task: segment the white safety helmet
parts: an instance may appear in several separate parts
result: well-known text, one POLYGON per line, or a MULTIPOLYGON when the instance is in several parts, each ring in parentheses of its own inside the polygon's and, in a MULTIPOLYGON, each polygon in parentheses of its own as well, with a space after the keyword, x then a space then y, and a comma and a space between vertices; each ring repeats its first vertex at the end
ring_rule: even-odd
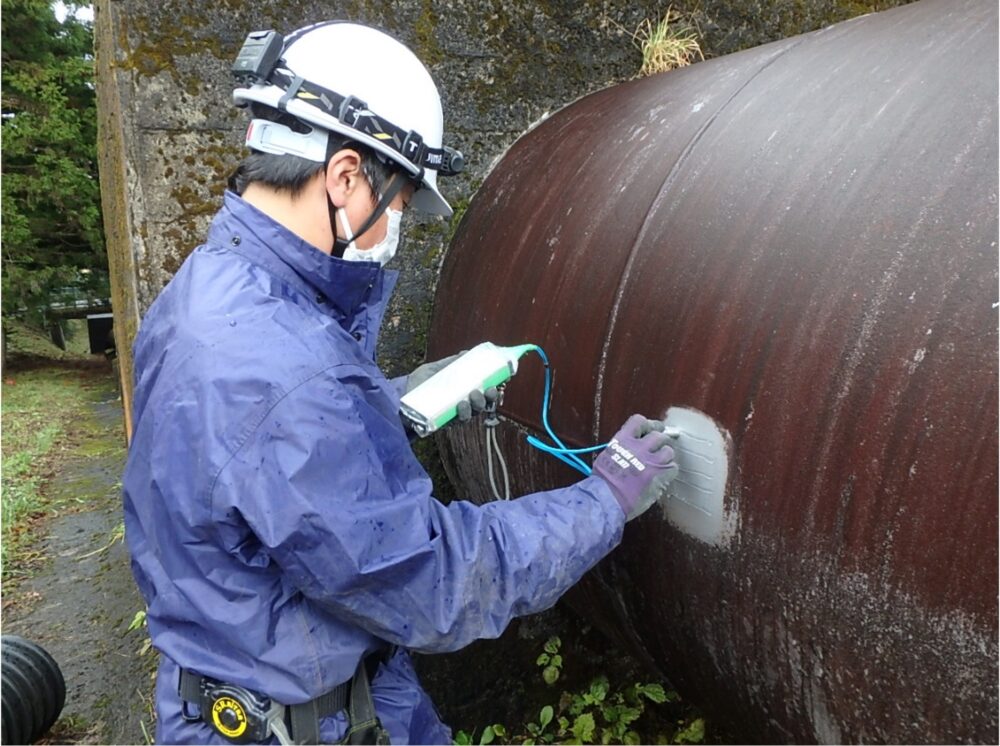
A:
POLYGON ((443 146, 443 117, 439 93, 427 69, 406 46, 383 32, 358 24, 334 21, 301 28, 285 40, 273 30, 250 33, 232 69, 242 86, 233 91, 235 105, 245 106, 254 101, 288 113, 314 129, 303 135, 281 124, 261 119, 252 120, 247 133, 247 146, 263 152, 296 155, 326 163, 328 132, 336 132, 368 147, 399 165, 418 186, 409 205, 425 212, 450 216, 452 210, 438 189, 437 176, 458 173, 464 165, 460 152, 443 146))

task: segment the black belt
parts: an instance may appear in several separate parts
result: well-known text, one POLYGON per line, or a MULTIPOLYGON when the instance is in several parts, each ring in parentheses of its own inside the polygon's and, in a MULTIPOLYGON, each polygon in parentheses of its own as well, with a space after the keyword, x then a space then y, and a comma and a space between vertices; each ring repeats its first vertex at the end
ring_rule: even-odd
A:
MULTIPOLYGON (((198 716, 189 716, 184 708, 183 715, 186 720, 204 720, 233 743, 258 743, 268 740, 271 734, 267 720, 272 708, 272 700, 267 696, 181 668, 178 689, 179 696, 186 703, 198 704, 200 712, 198 716)), ((361 731, 367 729, 369 720, 373 721, 371 728, 381 730, 372 707, 356 706, 358 697, 351 699, 352 685, 364 677, 358 688, 364 690, 364 697, 370 704, 369 682, 374 676, 379 666, 387 661, 394 652, 394 647, 368 655, 360 662, 355 676, 326 693, 306 703, 284 706, 291 741, 300 744, 319 744, 319 720, 350 707, 349 735, 352 743, 364 742, 361 731), (357 710, 363 711, 365 723, 353 723, 357 710)))

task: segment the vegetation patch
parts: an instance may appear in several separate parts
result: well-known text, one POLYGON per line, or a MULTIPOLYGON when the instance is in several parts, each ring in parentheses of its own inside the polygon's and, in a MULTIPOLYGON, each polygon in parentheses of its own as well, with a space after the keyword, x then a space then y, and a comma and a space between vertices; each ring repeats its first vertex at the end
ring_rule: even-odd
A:
POLYGON ((51 744, 94 744, 101 743, 103 728, 103 724, 98 721, 92 721, 81 715, 62 716, 45 735, 42 739, 36 742, 39 746, 47 746, 51 744))
POLYGON ((15 314, 40 322, 51 302, 108 297, 109 283, 103 233, 97 163, 97 118, 94 82, 93 35, 91 26, 70 15, 58 22, 51 2, 44 0, 3 1, 0 23, 3 38, 2 143, 2 252, 3 256, 2 307, 5 318, 15 314))
POLYGON ((5 584, 27 573, 39 558, 28 548, 42 518, 55 512, 76 507, 72 495, 47 495, 46 485, 51 475, 54 460, 71 445, 78 442, 88 404, 97 396, 107 393, 107 361, 66 353, 47 342, 44 336, 23 325, 14 324, 8 333, 8 355, 11 362, 3 370, 0 415, 2 427, 2 491, 0 497, 2 508, 2 531, 0 535, 0 573, 5 584))
MULTIPOLYGON (((563 691, 554 705, 546 704, 539 710, 537 718, 510 729, 499 723, 488 725, 480 733, 461 730, 456 733, 454 743, 458 746, 486 745, 496 742, 535 746, 542 744, 699 744, 705 741, 705 721, 688 705, 681 702, 678 694, 659 683, 643 683, 632 681, 610 682, 608 676, 602 674, 594 678, 589 685, 578 691, 563 691)), ((560 678, 564 663, 561 651, 562 643, 559 637, 548 638, 536 662, 546 686, 552 687, 560 678)))
POLYGON ((642 66, 639 72, 640 77, 668 71, 689 65, 704 58, 700 44, 698 31, 682 14, 669 7, 660 20, 654 22, 649 19, 644 20, 633 33, 633 41, 642 53, 642 66))

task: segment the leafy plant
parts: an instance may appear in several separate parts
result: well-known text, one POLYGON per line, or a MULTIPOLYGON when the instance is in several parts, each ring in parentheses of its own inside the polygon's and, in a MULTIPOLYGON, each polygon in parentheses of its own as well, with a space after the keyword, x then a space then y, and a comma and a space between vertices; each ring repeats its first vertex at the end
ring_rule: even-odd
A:
POLYGON ((693 720, 683 729, 674 734, 672 743, 677 744, 699 744, 704 741, 705 733, 705 724, 703 718, 698 718, 693 720))
POLYGON ((461 746, 473 746, 476 742, 481 746, 486 746, 493 743, 497 738, 504 739, 508 736, 504 727, 499 724, 494 724, 486 727, 483 732, 478 742, 474 741, 474 731, 470 733, 461 730, 454 736, 454 744, 461 746))
POLYGON ((137 611, 132 621, 127 628, 127 632, 136 630, 142 627, 146 626, 146 618, 147 614, 146 610, 137 611))
MULTIPOLYGON (((632 683, 620 688, 613 687, 606 676, 598 676, 583 690, 576 692, 563 692, 555 707, 547 704, 540 709, 537 718, 524 724, 517 734, 512 734, 507 742, 528 746, 569 743, 588 744, 639 744, 644 741, 636 726, 649 707, 680 701, 676 692, 667 690, 659 683, 632 683)), ((543 680, 551 686, 561 675, 563 660, 560 651, 562 644, 557 636, 548 639, 535 663, 542 669, 543 680)), ((704 719, 682 719, 672 733, 658 735, 657 743, 693 744, 703 743, 705 735, 704 719)), ((478 744, 488 744, 508 736, 502 725, 494 724, 484 729, 478 744)), ((468 746, 475 744, 474 734, 459 730, 454 743, 468 746)))
POLYGON ((545 683, 551 685, 555 683, 559 678, 563 663, 562 656, 558 654, 562 643, 559 637, 553 636, 548 639, 544 645, 543 652, 537 659, 536 664, 543 668, 542 676, 545 683))
POLYGON ((146 610, 139 610, 135 615, 132 621, 126 629, 126 633, 137 630, 142 630, 143 634, 142 642, 136 654, 141 657, 148 654, 153 651, 151 639, 148 634, 147 615, 146 610))

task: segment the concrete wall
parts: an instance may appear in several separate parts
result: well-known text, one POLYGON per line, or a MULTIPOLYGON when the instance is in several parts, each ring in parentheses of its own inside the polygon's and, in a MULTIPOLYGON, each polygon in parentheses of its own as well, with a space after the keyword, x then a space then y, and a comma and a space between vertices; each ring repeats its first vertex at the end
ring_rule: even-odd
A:
POLYGON ((625 30, 656 9, 655 0, 633 3, 629 9, 605 12, 601 5, 571 2, 491 2, 484 0, 321 3, 273 0, 254 3, 177 1, 157 2, 99 0, 96 5, 98 75, 101 125, 101 173, 118 340, 126 391, 131 391, 131 343, 142 315, 191 250, 201 243, 209 221, 220 204, 226 179, 244 152, 242 140, 247 115, 231 105, 230 63, 249 29, 274 28, 287 32, 313 21, 334 17, 363 21, 388 31, 412 47, 428 66, 441 89, 446 115, 446 141, 466 153, 467 172, 444 183, 444 191, 457 211, 453 220, 431 219, 409 228, 401 256, 394 263, 404 274, 387 317, 381 355, 389 371, 402 370, 422 357, 431 297, 444 248, 469 199, 494 160, 534 119, 586 93, 632 75, 640 59, 625 30))
MULTIPOLYGON (((445 109, 446 142, 466 153, 467 172, 444 182, 444 192, 457 211, 453 220, 432 219, 408 228, 403 251, 393 265, 404 273, 386 320, 380 358, 389 373, 401 372, 421 360, 433 291, 444 249, 470 198, 493 163, 533 121, 587 93, 633 76, 642 61, 630 35, 643 18, 656 18, 665 6, 658 0, 635 0, 627 4, 576 0, 419 0, 319 2, 315 0, 262 0, 255 2, 180 0, 97 0, 95 21, 100 127, 99 158, 117 337, 126 402, 131 401, 131 346, 140 318, 191 250, 201 243, 210 219, 220 205, 226 179, 242 155, 245 113, 231 106, 229 66, 248 31, 267 27, 286 32, 326 18, 345 18, 375 25, 409 44, 429 68, 441 91, 445 109)), ((811 28, 887 3, 860 3, 843 0, 763 0, 754 3, 706 0, 697 4, 696 18, 705 35, 708 52, 724 53, 811 28)))

